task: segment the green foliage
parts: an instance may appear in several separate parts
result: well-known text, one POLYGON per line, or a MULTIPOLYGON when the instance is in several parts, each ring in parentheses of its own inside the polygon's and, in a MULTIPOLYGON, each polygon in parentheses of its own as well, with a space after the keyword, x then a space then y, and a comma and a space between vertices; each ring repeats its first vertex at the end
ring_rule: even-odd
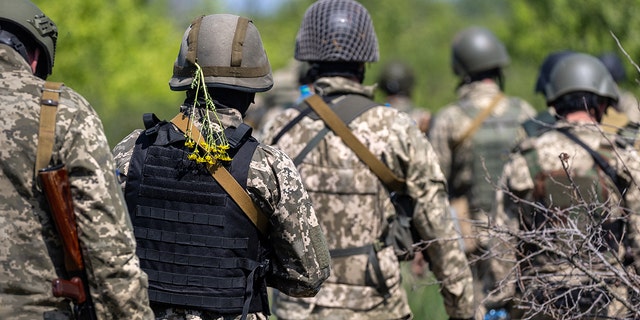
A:
POLYGON ((175 112, 182 98, 181 94, 170 91, 167 84, 171 75, 173 62, 177 54, 182 33, 173 24, 166 11, 166 7, 133 0, 95 1, 67 0, 64 6, 57 2, 40 0, 35 3, 58 24, 59 36, 54 70, 50 80, 61 81, 73 88, 87 98, 102 118, 108 138, 112 146, 127 134, 134 128, 141 127, 141 117, 144 112, 154 112, 165 115, 175 112))
MULTIPOLYGON (((566 49, 598 54, 607 51, 617 51, 624 58, 611 34, 615 34, 632 58, 640 54, 640 27, 640 8, 635 0, 621 0, 614 3, 595 0, 584 0, 578 5, 572 0, 422 0, 388 1, 361 0, 371 14, 380 43, 380 62, 369 64, 365 84, 374 84, 382 64, 391 59, 403 59, 416 69, 417 81, 414 99, 416 104, 435 112, 454 99, 457 81, 450 68, 450 43, 457 31, 472 25, 482 25, 494 31, 505 42, 513 63, 505 70, 507 94, 523 97, 541 110, 545 107, 541 97, 532 93, 539 64, 549 52, 566 49)), ((164 118, 172 116, 183 97, 182 93, 169 91, 167 84, 183 31, 195 15, 221 12, 221 1, 117 0, 108 2, 73 0, 66 1, 64 6, 52 1, 34 0, 57 23, 60 31, 55 67, 51 80, 62 81, 84 95, 101 115, 109 141, 113 145, 134 128, 140 127, 141 113, 154 111, 164 118)), ((250 16, 260 31, 273 69, 283 68, 293 56, 295 37, 304 12, 314 0, 291 0, 273 15, 250 16)), ((627 66, 627 74, 637 75, 630 62, 627 66)), ((635 89, 636 85, 624 84, 635 89)))

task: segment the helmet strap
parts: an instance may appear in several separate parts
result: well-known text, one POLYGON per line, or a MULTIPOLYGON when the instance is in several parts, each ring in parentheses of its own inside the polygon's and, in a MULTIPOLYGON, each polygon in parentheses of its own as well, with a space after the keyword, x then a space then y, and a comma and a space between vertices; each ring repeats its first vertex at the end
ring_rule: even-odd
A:
POLYGON ((9 32, 4 30, 0 30, 0 44, 4 44, 9 46, 19 53, 27 62, 31 62, 28 55, 27 50, 25 46, 16 36, 9 32))

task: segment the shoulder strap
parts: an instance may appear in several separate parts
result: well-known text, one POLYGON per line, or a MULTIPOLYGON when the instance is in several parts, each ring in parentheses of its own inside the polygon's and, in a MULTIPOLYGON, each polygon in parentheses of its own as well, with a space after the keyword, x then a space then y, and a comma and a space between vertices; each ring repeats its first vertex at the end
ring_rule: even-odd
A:
POLYGON ((405 180, 398 177, 363 144, 353 134, 346 125, 331 109, 322 99, 319 95, 313 95, 304 100, 327 125, 333 131, 342 138, 343 142, 353 150, 356 154, 379 178, 388 188, 395 191, 399 191, 403 189, 405 184, 405 180))
POLYGON ((494 97, 487 108, 486 108, 475 117, 472 122, 467 128, 458 140, 455 141, 453 147, 455 149, 461 145, 464 141, 475 133, 485 119, 488 117, 498 104, 498 102, 505 96, 501 93, 497 93, 494 97))
MULTIPOLYGON (((360 115, 378 104, 375 102, 358 95, 348 95, 337 103, 332 105, 331 108, 342 121, 346 124, 348 124, 360 115)), ((311 139, 303 149, 293 160, 293 161, 296 166, 300 165, 308 153, 316 147, 323 139, 330 130, 326 125, 311 139)), ((306 109, 312 110, 310 107, 306 109)))
MULTIPOLYGON (((266 236, 268 228, 269 222, 266 216, 254 203, 247 192, 224 167, 217 162, 215 165, 207 165, 208 170, 214 178, 231 197, 258 229, 266 236)), ((182 132, 186 132, 189 127, 189 118, 180 113, 170 121, 179 128, 182 132)), ((191 126, 191 138, 201 144, 204 140, 201 136, 200 132, 195 126, 191 126)))
POLYGON ((609 176, 616 186, 621 195, 625 195, 625 191, 628 186, 624 179, 619 176, 613 167, 611 167, 605 159, 599 153, 595 151, 587 145, 577 137, 568 131, 568 128, 558 128, 557 131, 563 134, 571 140, 580 146, 590 154, 598 166, 609 176))
POLYGON ((53 148, 55 133, 55 126, 57 109, 60 94, 63 83, 59 82, 51 82, 47 81, 44 85, 40 102, 41 106, 37 149, 35 167, 34 173, 37 177, 38 170, 47 167, 51 159, 53 148))
POLYGON ((296 124, 303 118, 309 114, 312 110, 313 109, 308 108, 304 108, 306 109, 301 110, 299 114, 282 128, 274 137, 270 143, 270 144, 275 145, 283 135, 289 131, 296 124))

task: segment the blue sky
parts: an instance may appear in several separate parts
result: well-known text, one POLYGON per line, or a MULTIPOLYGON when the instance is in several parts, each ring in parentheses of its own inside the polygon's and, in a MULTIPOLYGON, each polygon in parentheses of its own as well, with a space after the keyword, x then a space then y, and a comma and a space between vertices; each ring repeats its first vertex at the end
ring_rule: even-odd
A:
POLYGON ((259 12, 262 14, 267 14, 277 10, 281 4, 288 0, 224 0, 224 1, 230 10, 236 12, 252 12, 250 11, 259 12))

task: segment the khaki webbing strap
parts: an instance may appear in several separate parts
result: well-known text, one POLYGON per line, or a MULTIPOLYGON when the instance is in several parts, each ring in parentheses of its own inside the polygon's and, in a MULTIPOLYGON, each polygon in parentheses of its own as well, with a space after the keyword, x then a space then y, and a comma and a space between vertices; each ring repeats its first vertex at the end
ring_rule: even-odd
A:
POLYGON ((398 177, 363 144, 351 131, 345 124, 330 108, 322 99, 319 95, 313 95, 304 100, 327 125, 333 131, 342 138, 343 142, 353 150, 356 154, 379 178, 387 187, 394 191, 400 191, 404 189, 405 181, 398 177))
POLYGON ((63 83, 57 82, 50 82, 46 81, 42 93, 40 104, 41 105, 39 126, 38 141, 34 173, 37 176, 39 170, 47 167, 51 159, 55 135, 55 128, 57 108, 59 101, 59 97, 63 83))
POLYGON ((467 129, 459 139, 454 142, 453 149, 457 148, 468 138, 473 135, 480 126, 484 120, 488 117, 498 104, 498 102, 505 96, 501 93, 496 94, 488 106, 488 107, 483 110, 476 117, 467 129))
MULTIPOLYGON (((230 196, 260 231, 263 235, 267 235, 269 222, 267 218, 252 200, 247 192, 226 169, 218 163, 211 165, 207 165, 208 170, 214 178, 230 196)), ((186 133, 190 125, 188 117, 180 113, 170 121, 179 128, 182 132, 186 133)), ((191 126, 191 138, 203 147, 205 141, 202 137, 200 132, 195 126, 191 126)))
POLYGON ((231 66, 234 67, 240 67, 242 62, 243 54, 243 46, 246 36, 249 21, 250 20, 244 17, 239 17, 238 19, 233 41, 232 45, 231 66))
MULTIPOLYGON (((268 64, 256 67, 238 67, 216 66, 201 66, 204 76, 223 76, 239 78, 249 78, 265 76, 270 72, 270 68, 268 64)), ((192 77, 196 69, 194 66, 189 66, 183 67, 174 65, 173 71, 176 76, 192 77)))
MULTIPOLYGON (((205 16, 199 16, 192 21, 190 30, 187 38, 188 48, 187 52, 186 61, 190 62, 191 64, 195 65, 197 56, 198 37, 201 23, 204 17, 205 16)), ((189 75, 192 76, 193 74, 189 75)))

